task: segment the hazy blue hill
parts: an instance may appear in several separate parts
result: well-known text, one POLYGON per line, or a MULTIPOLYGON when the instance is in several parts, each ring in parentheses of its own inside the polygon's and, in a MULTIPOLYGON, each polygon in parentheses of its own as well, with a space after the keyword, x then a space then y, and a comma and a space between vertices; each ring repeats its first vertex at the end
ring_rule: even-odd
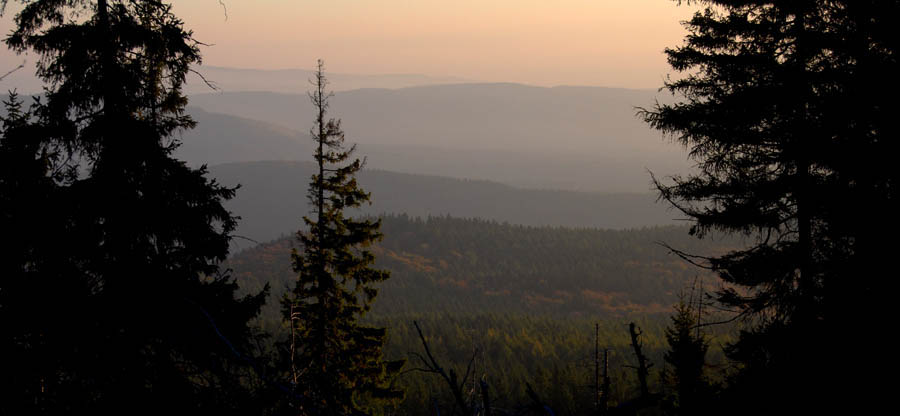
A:
MULTIPOLYGON (((651 106, 658 95, 655 91, 594 87, 564 87, 548 88, 505 83, 436 85, 393 89, 363 89, 337 92, 331 102, 331 116, 343 119, 348 136, 358 143, 438 145, 450 148, 459 148, 543 151, 553 149, 559 152, 628 152, 639 151, 664 152, 679 151, 676 147, 665 146, 659 135, 635 117, 635 106, 651 106)), ((310 126, 311 107, 305 94, 287 94, 267 92, 240 92, 192 95, 191 104, 208 110, 266 121, 302 131, 310 126)))
MULTIPOLYGON (((363 144, 358 147, 358 155, 367 158, 367 167, 405 173, 434 175, 470 179, 490 180, 520 187, 596 191, 629 192, 646 192, 649 188, 649 176, 642 166, 631 160, 604 155, 568 155, 510 150, 502 151, 451 149, 418 145, 393 145, 363 144)), ((198 121, 197 128, 183 133, 182 144, 175 155, 194 165, 267 160, 311 160, 311 141, 306 134, 271 123, 218 113, 207 112, 197 107, 190 107, 189 112, 198 121)))
MULTIPOLYGON (((391 89, 363 89, 336 93, 332 101, 331 116, 342 119, 349 143, 360 143, 360 154, 369 156, 369 167, 394 171, 496 181, 522 187, 613 192, 646 192, 649 188, 648 169, 662 176, 688 171, 690 165, 682 148, 668 143, 635 117, 635 106, 652 104, 657 97, 654 91, 591 87, 540 88, 516 84, 455 84, 391 89)), ((304 133, 310 127, 312 110, 305 94, 285 94, 266 92, 242 92, 193 95, 191 104, 204 110, 264 121, 304 133)), ((244 154, 237 154, 231 161, 248 161, 244 154)), ((257 141, 260 137, 248 136, 247 141, 257 141)), ((283 154, 294 154, 300 150, 290 149, 283 154)), ((295 140, 300 133, 290 133, 295 140)), ((281 155, 270 159, 287 159, 281 155)))
MULTIPOLYGON (((417 216, 440 215, 448 214, 459 217, 476 217, 516 224, 579 227, 628 228, 671 223, 678 216, 656 201, 653 194, 619 193, 596 193, 564 191, 521 189, 489 181, 464 180, 442 177, 406 174, 376 170, 364 170, 359 177, 361 185, 373 195, 374 204, 362 211, 367 214, 402 213, 417 216)), ((313 162, 290 162, 268 161, 217 165, 210 168, 212 176, 228 186, 241 185, 237 195, 227 206, 242 218, 238 230, 238 234, 260 242, 270 240, 298 228, 302 218, 308 211, 305 189, 314 170, 313 162)), ((241 248, 252 244, 238 242, 241 248)))
MULTIPOLYGON (((331 116, 342 119, 349 143, 359 143, 360 155, 368 156, 370 168, 400 172, 497 181, 521 187, 611 192, 644 192, 650 190, 648 169, 661 176, 687 172, 691 167, 683 149, 668 142, 635 117, 636 106, 649 106, 657 99, 666 100, 655 91, 596 87, 538 87, 506 83, 478 84, 422 85, 395 89, 371 88, 338 91, 332 101, 331 116)), ((191 112, 199 122, 196 130, 185 132, 179 156, 194 164, 213 164, 262 160, 310 160, 310 151, 304 138, 313 118, 306 94, 244 91, 195 94, 190 97, 191 112)), ((291 80, 303 74, 303 70, 265 71, 224 68, 207 68, 217 73, 262 83, 260 87, 271 88, 272 80, 291 80)), ((437 82, 442 78, 420 77, 424 83, 437 82)), ((12 86, 25 81, 8 79, 3 82, 12 86)), ((379 79, 407 78, 387 76, 372 76, 379 79)), ((353 85, 382 85, 363 82, 353 85)), ((295 91, 285 86, 281 91, 295 91)))
MULTIPOLYGON (((560 189, 577 191, 643 193, 651 190, 648 169, 662 176, 685 171, 688 164, 682 151, 654 136, 634 118, 632 106, 622 104, 648 92, 637 90, 605 89, 578 87, 541 88, 510 84, 468 85, 406 88, 398 90, 371 89, 346 92, 354 100, 345 100, 340 92, 334 103, 344 100, 348 111, 331 113, 344 119, 350 143, 360 143, 358 155, 367 157, 369 168, 398 172, 494 181, 525 188, 560 189), (575 107, 572 111, 555 111, 542 96, 561 92, 554 105, 559 108, 575 107), (604 91, 607 107, 592 104, 597 90, 604 91), (611 118, 625 120, 621 122, 603 121, 611 118), (593 123, 581 128, 574 127, 581 123, 593 123)), ((176 155, 193 165, 270 160, 311 160, 312 151, 307 133, 311 115, 306 95, 258 93, 212 94, 193 96, 188 112, 199 122, 195 129, 184 132, 176 155)))
POLYGON ((312 146, 307 135, 270 123, 218 113, 210 113, 196 107, 191 107, 187 110, 197 123, 197 127, 182 134, 180 147, 176 150, 176 156, 194 165, 205 164, 209 165, 233 162, 244 162, 264 160, 311 160, 312 146))

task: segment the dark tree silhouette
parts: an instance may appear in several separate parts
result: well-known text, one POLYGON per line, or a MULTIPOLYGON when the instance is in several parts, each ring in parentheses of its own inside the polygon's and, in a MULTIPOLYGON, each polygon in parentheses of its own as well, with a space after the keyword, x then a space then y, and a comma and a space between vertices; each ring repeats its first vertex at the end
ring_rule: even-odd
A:
POLYGON ((235 193, 205 177, 205 168, 193 169, 172 157, 179 132, 195 124, 183 113, 186 100, 180 90, 191 65, 201 62, 197 44, 167 3, 159 1, 68 1, 42 0, 25 2, 5 43, 15 51, 39 54, 38 75, 47 83, 43 99, 25 111, 16 99, 10 101, 0 141, 3 248, 0 276, 0 318, 3 361, 16 364, 2 371, 4 398, 0 403, 1 413, 100 413, 155 414, 173 410, 213 412, 249 411, 255 406, 247 400, 254 377, 240 357, 253 333, 247 322, 258 314, 264 294, 235 299, 236 284, 217 266, 226 257, 235 219, 221 204, 235 193))
POLYGON ((665 337, 669 347, 664 356, 665 362, 669 365, 664 372, 665 382, 674 387, 673 396, 668 399, 673 414, 690 415, 704 414, 703 408, 710 405, 708 381, 705 376, 704 369, 709 344, 699 330, 699 322, 697 312, 691 303, 682 298, 676 306, 675 314, 671 318, 671 325, 665 329, 665 337))
POLYGON ((291 325, 290 354, 291 381, 301 399, 296 404, 303 413, 341 415, 374 413, 402 397, 402 392, 393 387, 393 378, 404 362, 383 360, 382 351, 387 330, 362 324, 361 319, 370 308, 378 292, 375 285, 389 277, 389 273, 372 267, 375 258, 369 248, 372 243, 381 239, 380 220, 350 218, 343 212, 369 202, 370 195, 359 187, 355 175, 363 168, 363 161, 356 159, 350 160, 355 147, 346 148, 339 120, 326 119, 329 96, 323 62, 319 60, 311 99, 317 112, 311 135, 317 146, 314 155, 319 171, 311 177, 308 194, 314 218, 304 217, 305 229, 296 233, 303 249, 293 251, 292 256, 295 272, 299 274, 294 289, 283 301, 284 317, 291 325))
MULTIPOLYGON (((896 114, 897 37, 893 28, 900 9, 898 1, 698 1, 709 6, 685 23, 689 33, 683 46, 665 50, 672 68, 686 75, 665 85, 680 101, 641 112, 647 122, 689 148, 699 173, 672 179, 672 183, 655 182, 662 196, 694 221, 692 232, 702 237, 712 230, 753 235, 756 241, 746 249, 709 259, 692 258, 719 273, 724 284, 717 301, 751 323, 728 353, 743 366, 732 380, 732 393, 744 397, 740 412, 777 412, 835 405, 819 398, 835 389, 830 381, 836 372, 858 372, 851 379, 866 379, 851 364, 833 360, 841 351, 862 353, 849 334, 853 326, 870 328, 886 311, 885 281, 879 277, 885 269, 890 248, 876 241, 878 232, 897 233, 897 173, 890 156, 897 153, 896 126, 888 114, 896 114)), ((831 397, 846 400, 863 395, 874 383, 862 383, 854 395, 843 391, 831 397)))

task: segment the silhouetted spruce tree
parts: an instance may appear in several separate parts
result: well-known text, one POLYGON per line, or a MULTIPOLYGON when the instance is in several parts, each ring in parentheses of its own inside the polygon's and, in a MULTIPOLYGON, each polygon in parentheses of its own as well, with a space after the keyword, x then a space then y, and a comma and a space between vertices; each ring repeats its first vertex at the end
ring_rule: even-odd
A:
POLYGON ((297 233, 302 249, 292 253, 294 269, 298 275, 295 288, 283 301, 284 317, 291 324, 290 357, 291 381, 299 398, 294 404, 302 414, 348 415, 377 413, 393 401, 402 398, 402 392, 393 387, 392 378, 402 365, 402 361, 385 361, 381 353, 387 330, 362 324, 361 319, 370 308, 378 292, 375 284, 389 278, 389 272, 371 267, 375 258, 368 246, 381 239, 380 220, 355 219, 345 215, 345 210, 358 207, 369 201, 370 195, 360 188, 355 177, 364 164, 358 159, 349 160, 356 146, 346 148, 339 120, 326 119, 329 96, 323 63, 319 60, 311 100, 317 112, 311 135, 317 146, 314 155, 319 171, 311 177, 308 194, 313 217, 304 216, 305 229, 297 233))
POLYGON ((235 219, 221 204, 235 193, 205 177, 205 168, 193 169, 171 156, 178 143, 176 133, 195 124, 184 112, 186 100, 180 90, 190 66, 201 61, 196 42, 164 1, 27 1, 15 18, 15 28, 3 41, 15 51, 39 54, 38 75, 47 83, 42 101, 24 111, 15 99, 10 102, 0 145, 0 195, 4 246, 0 274, 0 341, 4 364, 0 414, 139 414, 178 411, 212 413, 248 412, 258 406, 247 401, 252 374, 236 352, 247 348, 252 333, 248 321, 258 314, 263 295, 235 299, 236 284, 220 272, 218 265, 226 256, 235 219))
POLYGON ((674 397, 670 398, 671 413, 681 415, 693 415, 704 414, 704 406, 710 404, 707 395, 709 391, 708 383, 704 373, 704 368, 709 345, 707 341, 698 330, 699 323, 697 313, 693 306, 682 299, 676 306, 675 314, 671 318, 671 324, 665 329, 665 337, 669 348, 664 355, 664 359, 669 366, 664 373, 665 382, 674 387, 674 397))
POLYGON ((876 384, 859 365, 839 357, 866 355, 851 333, 875 331, 888 303, 885 274, 893 245, 878 244, 878 234, 897 235, 897 170, 892 167, 897 148, 897 127, 889 114, 897 113, 897 37, 894 25, 900 15, 897 1, 835 1, 785 0, 781 1, 697 1, 708 6, 685 23, 689 33, 683 46, 665 50, 672 68, 686 75, 664 85, 679 101, 643 112, 646 121, 687 147, 698 168, 697 174, 673 178, 672 183, 655 182, 662 196, 695 221, 691 232, 701 237, 711 231, 746 233, 757 238, 748 248, 708 259, 707 266, 719 273, 726 287, 718 293, 718 301, 751 323, 727 352, 741 367, 731 380, 730 394, 740 405, 731 410, 750 413, 808 412, 869 394, 876 384), (836 374, 855 373, 846 380, 867 380, 854 386, 834 382, 836 374))

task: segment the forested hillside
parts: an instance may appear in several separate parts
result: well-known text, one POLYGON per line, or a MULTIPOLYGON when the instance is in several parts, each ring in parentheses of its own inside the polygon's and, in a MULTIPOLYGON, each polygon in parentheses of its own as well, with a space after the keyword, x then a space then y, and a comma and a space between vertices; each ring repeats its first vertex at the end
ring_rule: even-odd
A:
POLYGON ((895 247, 884 236, 900 235, 898 150, 900 0, 762 1, 721 0, 679 1, 683 15, 630 0, 535 2, 175 2, 164 0, 0 0, 0 57, 0 186, 0 415, 219 415, 651 416, 864 415, 890 413, 894 369, 871 340, 893 326, 895 247), (650 85, 651 74, 660 89, 524 85, 650 85), (348 73, 329 80, 323 55, 348 73), (272 69, 294 67, 319 54, 314 71, 272 69), (201 62, 268 69, 203 68, 201 62), (217 81, 227 91, 193 95, 209 89, 217 81), (444 75, 386 75, 403 70, 444 75), (683 43, 672 42, 680 24, 683 43))
MULTIPOLYGON (((635 321, 641 329, 644 352, 655 365, 650 374, 650 382, 654 389, 662 388, 663 355, 667 347, 663 333, 668 321, 663 315, 622 318, 586 316, 564 318, 538 315, 493 313, 489 314, 437 313, 429 314, 405 314, 377 317, 372 321, 390 328, 385 353, 389 358, 407 358, 406 372, 400 376, 398 382, 408 392, 398 414, 425 416, 448 411, 453 405, 447 386, 437 375, 414 370, 423 366, 416 354, 425 353, 412 321, 419 323, 432 351, 442 366, 457 371, 461 378, 471 361, 473 368, 465 390, 470 395, 479 393, 478 382, 483 380, 490 386, 497 412, 512 414, 525 411, 533 402, 526 392, 526 385, 531 385, 542 401, 558 415, 587 415, 595 412, 594 357, 596 343, 602 351, 609 349, 610 387, 610 405, 617 406, 637 396, 639 388, 634 366, 636 362, 630 343, 627 323, 635 321)), ((731 339, 724 328, 718 327, 708 334, 712 347, 708 359, 709 369, 722 370, 724 361, 721 345, 731 339)))
MULTIPOLYGON (((698 240, 687 235, 685 227, 673 226, 612 230, 517 226, 484 220, 443 217, 415 218, 404 215, 382 217, 383 240, 375 249, 377 266, 391 270, 392 277, 384 283, 369 320, 390 329, 385 353, 392 359, 408 358, 407 370, 422 366, 413 352, 422 353, 422 347, 412 321, 419 321, 435 355, 462 374, 475 353, 475 377, 484 377, 498 396, 497 406, 512 411, 529 401, 525 385, 529 382, 551 407, 566 414, 583 414, 591 408, 595 324, 600 323, 600 346, 611 350, 612 405, 636 395, 637 383, 634 371, 626 366, 635 364, 626 324, 636 320, 644 331, 644 348, 650 359, 661 365, 665 344, 662 334, 678 295, 700 281, 713 281, 658 244, 664 242, 695 253, 716 254, 736 246, 737 240, 698 240)), ((252 293, 271 283, 270 301, 262 313, 262 325, 276 334, 284 330, 277 300, 295 277, 290 265, 290 249, 297 244, 290 236, 237 253, 227 262, 242 289, 252 293)), ((398 382, 408 391, 401 410, 404 414, 433 414, 434 406, 451 407, 451 398, 441 378, 413 370, 402 375, 398 382)), ((719 327, 709 362, 722 363, 721 345, 728 337, 719 327)), ((659 385, 659 371, 652 372, 652 383, 659 385)))
MULTIPOLYGON (((664 242, 694 253, 717 254, 735 246, 736 241, 698 240, 687 235, 686 228, 673 226, 623 230, 580 229, 518 226, 483 220, 445 217, 414 218, 403 215, 383 217, 382 228, 386 238, 375 249, 378 265, 391 271, 393 277, 384 284, 374 311, 379 315, 430 313, 437 311, 452 313, 533 313, 568 317, 587 316, 621 317, 637 314, 669 313, 680 291, 691 286, 703 274, 659 244, 664 242)), ((290 249, 296 244, 291 236, 239 252, 227 262, 241 287, 248 292, 258 291, 267 283, 272 284, 272 299, 279 299, 284 287, 294 279, 290 264, 290 249)))

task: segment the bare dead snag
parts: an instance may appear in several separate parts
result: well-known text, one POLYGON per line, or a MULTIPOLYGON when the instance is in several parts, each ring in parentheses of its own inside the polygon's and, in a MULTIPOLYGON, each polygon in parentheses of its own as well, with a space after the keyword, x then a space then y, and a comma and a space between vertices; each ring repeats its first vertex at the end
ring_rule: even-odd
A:
POLYGON ((599 323, 595 325, 595 343, 594 366, 594 391, 595 407, 597 415, 601 415, 604 413, 601 407, 601 391, 600 366, 599 343, 599 323))
POLYGON ((608 404, 610 393, 610 388, 611 380, 609 374, 609 349, 604 349, 603 366, 603 371, 599 411, 604 415, 608 414, 608 404))
POLYGON ((483 416, 492 416, 491 407, 491 403, 489 393, 488 384, 483 378, 480 382, 480 385, 482 397, 482 401, 484 409, 483 416))
POLYGON ((642 344, 640 337, 642 334, 641 330, 633 322, 629 324, 629 329, 632 347, 638 361, 638 365, 636 368, 640 385, 641 393, 641 400, 650 400, 650 395, 649 388, 647 383, 647 379, 649 374, 649 368, 653 366, 653 364, 647 360, 646 356, 642 353, 642 344))
POLYGON ((23 61, 23 63, 2 75, 0 75, 0 81, 1 81, 13 73, 23 68, 24 68, 26 62, 23 61))
MULTIPOLYGON (((424 368, 417 368, 421 371, 437 374, 445 381, 450 389, 456 404, 460 409, 464 415, 473 415, 472 410, 466 401, 463 392, 463 387, 468 377, 468 370, 465 378, 460 381, 455 371, 450 368, 449 373, 442 368, 435 359, 423 334, 417 322, 413 322, 423 346, 425 356, 418 354, 414 354, 420 361, 424 368)), ((483 387, 486 389, 486 382, 483 387)))

